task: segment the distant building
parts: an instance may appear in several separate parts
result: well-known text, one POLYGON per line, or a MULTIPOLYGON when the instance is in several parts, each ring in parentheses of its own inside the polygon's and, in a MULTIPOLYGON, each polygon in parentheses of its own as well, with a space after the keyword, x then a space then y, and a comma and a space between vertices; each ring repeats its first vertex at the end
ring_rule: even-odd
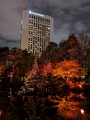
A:
POLYGON ((48 45, 50 41, 53 41, 53 18, 50 16, 41 14, 26 10, 24 10, 22 14, 21 27, 21 49, 24 50, 26 49, 29 53, 30 53, 30 52, 36 56, 41 56, 43 50, 45 50, 48 45))

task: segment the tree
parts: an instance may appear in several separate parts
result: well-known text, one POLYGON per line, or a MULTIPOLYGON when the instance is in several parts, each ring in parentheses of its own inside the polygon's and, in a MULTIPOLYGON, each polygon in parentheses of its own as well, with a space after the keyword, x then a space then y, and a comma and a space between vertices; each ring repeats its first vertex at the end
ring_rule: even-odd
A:
POLYGON ((65 97, 61 98, 61 99, 58 97, 58 99, 60 99, 60 100, 55 100, 54 103, 59 103, 52 108, 57 108, 57 115, 60 116, 61 119, 61 116, 63 117, 63 119, 73 120, 76 119, 77 120, 77 119, 81 119, 82 118, 82 116, 80 116, 80 105, 82 105, 82 103, 79 103, 78 101, 70 101, 66 99, 65 97), (60 116, 61 115, 61 116, 60 116))
POLYGON ((41 62, 44 63, 46 61, 51 62, 55 62, 56 59, 55 58, 56 53, 57 49, 57 44, 54 42, 50 42, 47 48, 45 48, 47 49, 43 51, 40 59, 41 59, 41 62))
POLYGON ((71 34, 68 39, 67 41, 64 41, 59 44, 58 53, 58 55, 61 57, 58 59, 62 60, 66 59, 70 60, 75 59, 77 60, 79 53, 79 43, 76 36, 73 34, 71 34))
POLYGON ((51 62, 47 62, 43 63, 40 67, 40 72, 42 76, 47 76, 50 72, 51 74, 52 69, 52 65, 51 62))
POLYGON ((27 53, 27 52, 25 49, 24 51, 18 52, 16 55, 15 59, 13 60, 12 69, 13 73, 14 71, 14 75, 15 79, 17 77, 24 77, 25 76, 25 72, 26 73, 30 70, 31 70, 34 63, 34 59, 35 59, 33 55, 31 53, 27 53))
POLYGON ((82 34, 78 36, 78 40, 80 45, 81 55, 80 54, 81 59, 79 61, 82 65, 85 70, 86 73, 85 74, 87 75, 89 71, 90 67, 90 36, 83 34, 82 34))
POLYGON ((3 74, 5 70, 5 66, 4 65, 0 65, 0 76, 2 76, 2 74, 3 74))
POLYGON ((77 78, 81 77, 84 73, 84 71, 83 70, 77 62, 76 60, 64 60, 64 61, 57 63, 55 67, 52 72, 53 75, 58 77, 62 77, 63 79, 68 80, 75 78, 77 78))

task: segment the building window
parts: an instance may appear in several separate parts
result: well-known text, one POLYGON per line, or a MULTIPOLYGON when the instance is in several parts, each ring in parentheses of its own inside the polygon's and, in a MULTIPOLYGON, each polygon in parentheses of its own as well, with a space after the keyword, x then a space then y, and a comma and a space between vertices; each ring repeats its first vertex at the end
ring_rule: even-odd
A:
POLYGON ((40 26, 38 23, 38 28, 39 30, 40 26))
POLYGON ((29 13, 29 18, 31 18, 31 15, 29 13))
POLYGON ((39 41, 39 36, 38 38, 38 43, 39 41))
POLYGON ((37 24, 36 22, 36 26, 37 28, 37 24))
POLYGON ((30 35, 30 30, 29 33, 30 35))
POLYGON ((41 47, 40 49, 40 54, 41 52, 41 47))
POLYGON ((32 17, 33 19, 33 14, 32 17))
POLYGON ((31 51, 32 49, 32 43, 31 45, 31 51))
POLYGON ((30 41, 30 38, 28 38, 28 41, 30 41))
POLYGON ((33 45, 34 47, 35 42, 33 39, 33 45))
POLYGON ((30 51, 30 46, 28 46, 28 51, 30 51))

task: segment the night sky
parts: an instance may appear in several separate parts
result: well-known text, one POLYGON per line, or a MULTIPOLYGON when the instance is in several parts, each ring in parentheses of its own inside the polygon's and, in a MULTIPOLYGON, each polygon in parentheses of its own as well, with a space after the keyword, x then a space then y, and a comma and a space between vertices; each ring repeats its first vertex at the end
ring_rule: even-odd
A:
POLYGON ((35 12, 52 16, 54 19, 54 42, 58 43, 63 40, 67 40, 69 35, 72 33, 77 34, 89 34, 90 36, 90 0, 0 0, 0 47, 2 47, 7 46, 11 48, 14 47, 20 48, 20 36, 21 24, 21 20, 22 10, 30 10, 34 12, 35 12))

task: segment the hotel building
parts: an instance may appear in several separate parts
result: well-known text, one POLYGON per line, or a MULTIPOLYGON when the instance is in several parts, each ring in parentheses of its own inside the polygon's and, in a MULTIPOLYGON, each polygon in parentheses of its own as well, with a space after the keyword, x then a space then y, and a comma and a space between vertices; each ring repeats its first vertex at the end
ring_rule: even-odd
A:
POLYGON ((36 56, 41 56, 43 50, 45 50, 48 45, 50 41, 53 41, 53 18, 50 16, 41 14, 26 10, 24 10, 22 14, 21 27, 21 49, 24 50, 26 49, 28 52, 29 54, 30 52, 36 56))

